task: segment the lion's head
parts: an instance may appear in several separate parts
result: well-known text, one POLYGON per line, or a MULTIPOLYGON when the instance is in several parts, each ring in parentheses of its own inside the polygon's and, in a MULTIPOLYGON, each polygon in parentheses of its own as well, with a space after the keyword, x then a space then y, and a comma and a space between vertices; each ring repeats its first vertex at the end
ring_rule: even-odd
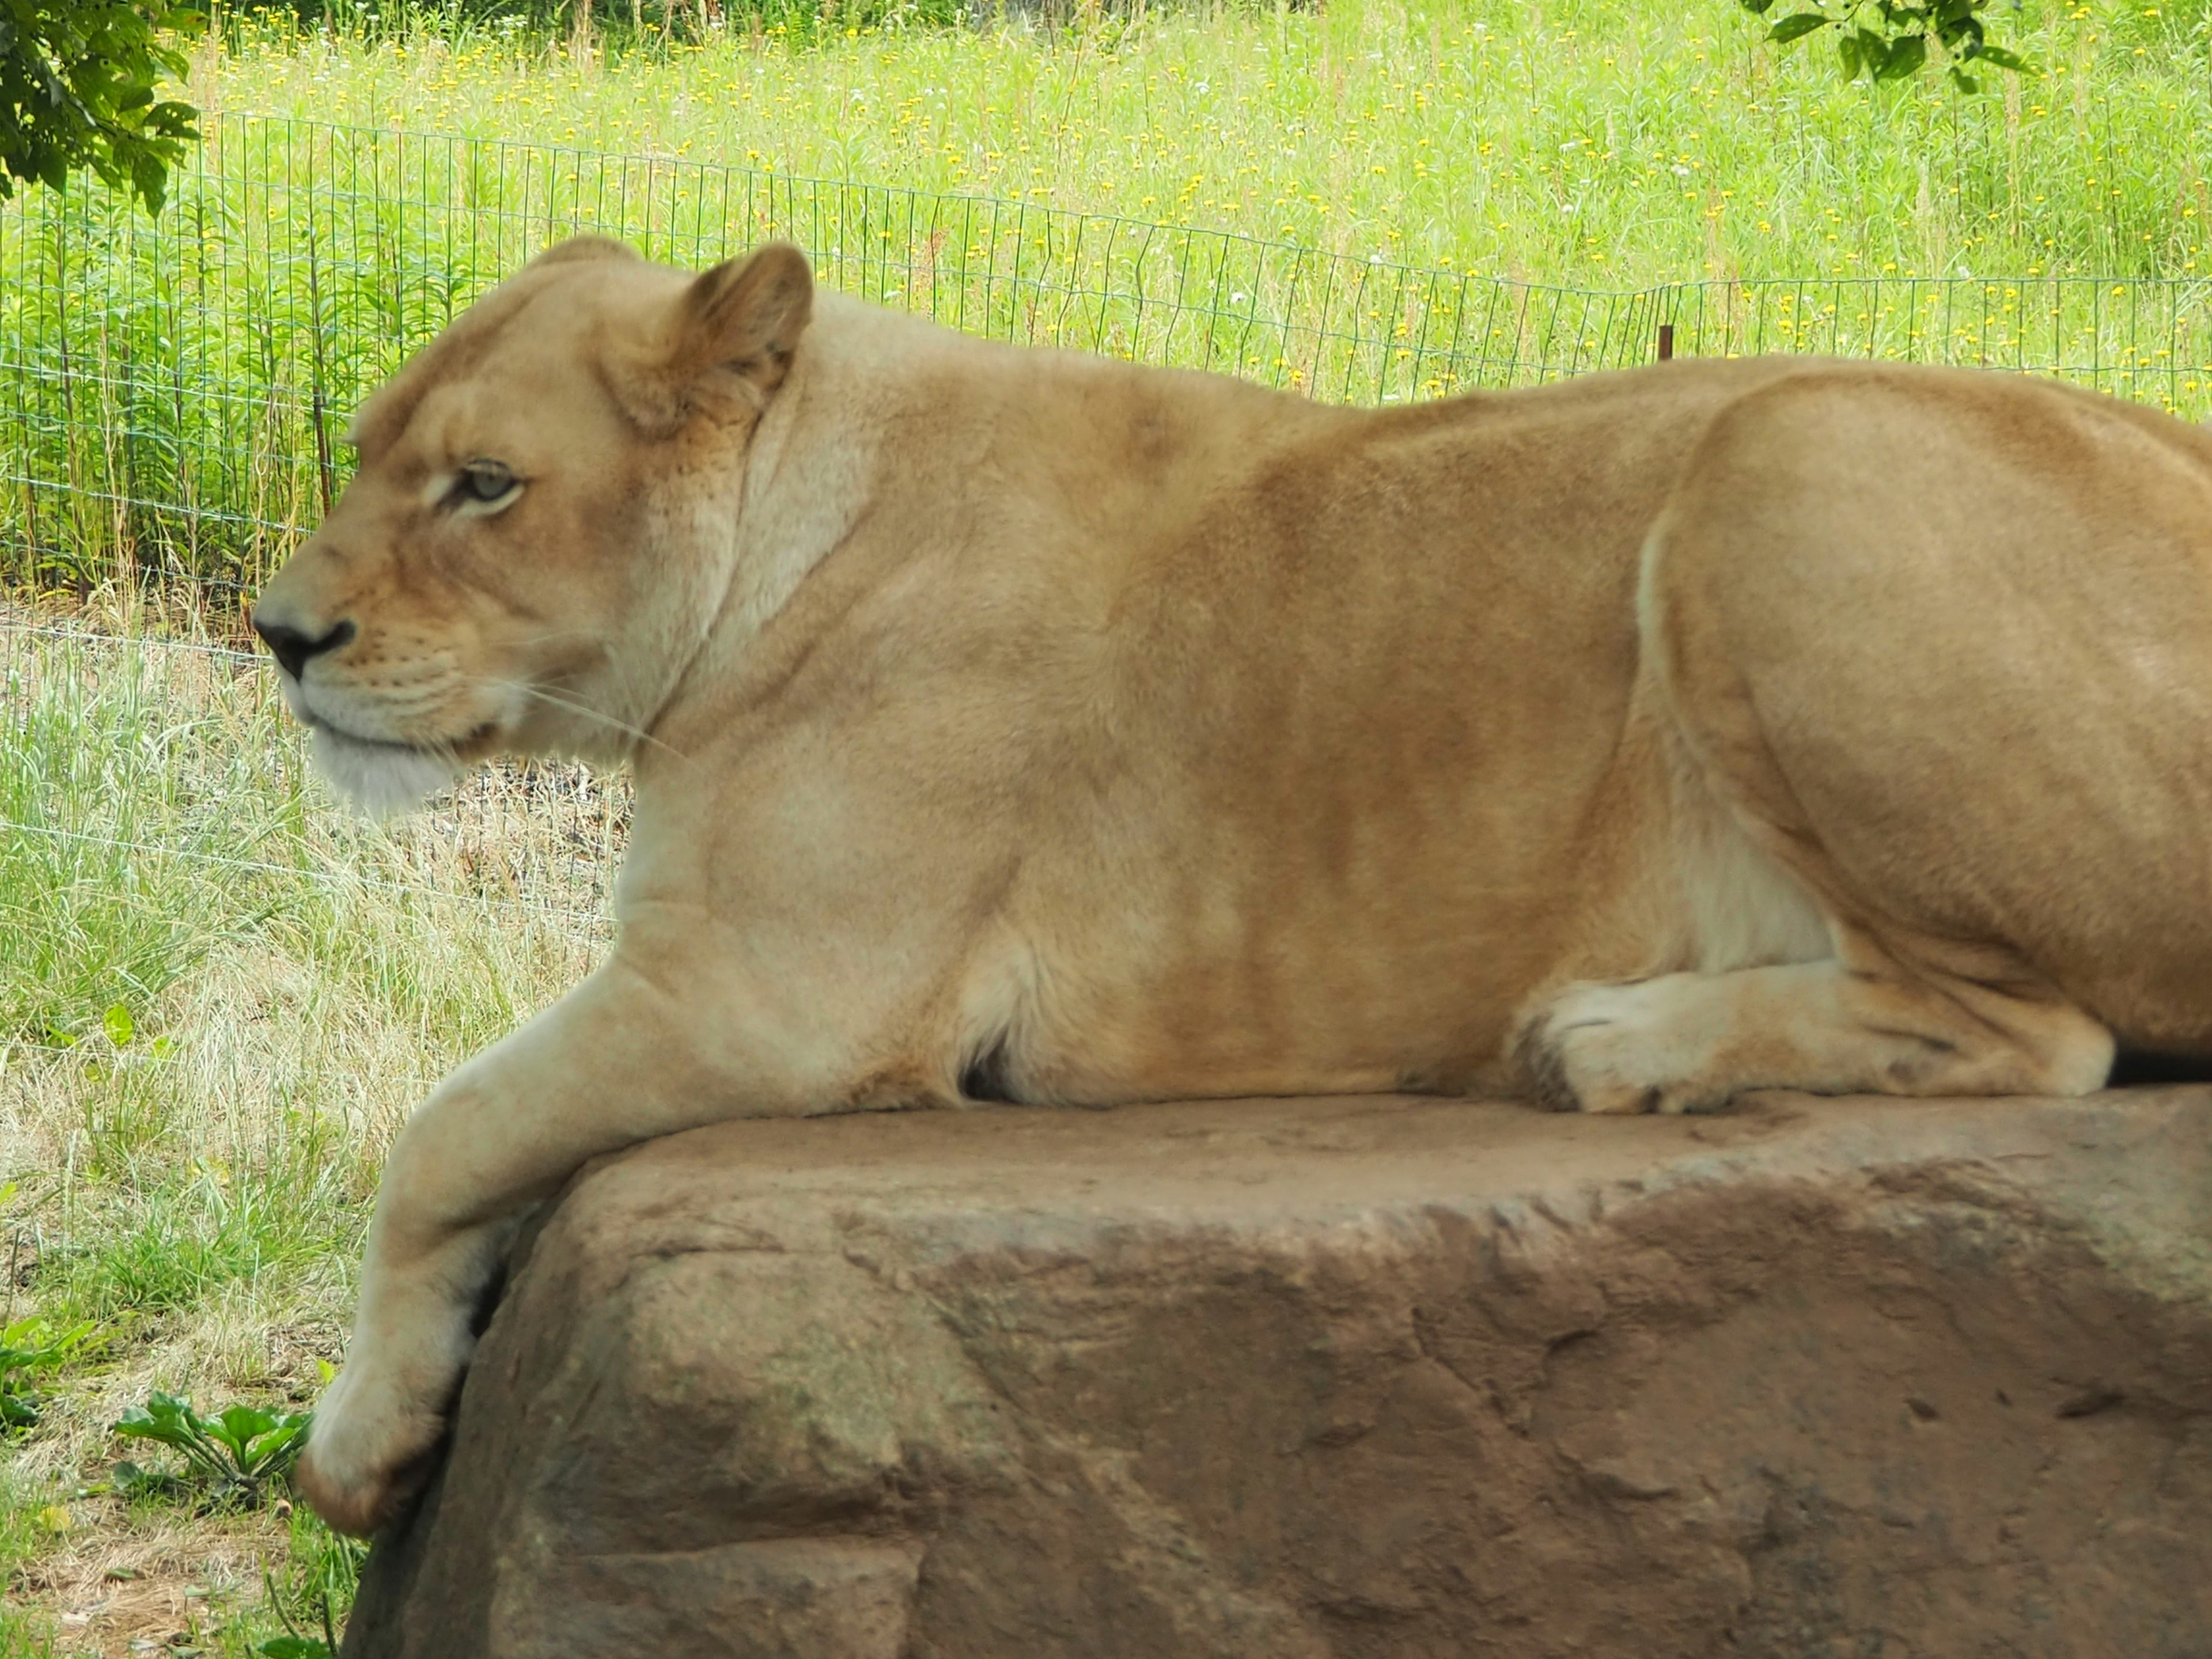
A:
POLYGON ((583 238, 556 246, 479 301, 368 401, 350 428, 362 465, 340 501, 261 594, 252 621, 279 662, 288 704, 314 732, 317 762, 343 794, 374 814, 404 809, 473 763, 499 752, 619 758, 649 725, 711 623, 733 537, 746 444, 786 375, 812 311, 812 277, 797 250, 776 244, 695 277, 644 262, 620 243, 583 238))

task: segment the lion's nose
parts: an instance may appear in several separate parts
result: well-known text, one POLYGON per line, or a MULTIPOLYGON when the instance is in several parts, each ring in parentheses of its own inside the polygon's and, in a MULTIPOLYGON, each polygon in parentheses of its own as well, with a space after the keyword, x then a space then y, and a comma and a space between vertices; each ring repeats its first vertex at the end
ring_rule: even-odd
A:
POLYGON ((301 630, 276 623, 265 623, 257 616, 253 626, 281 665, 296 681, 301 678, 308 659, 340 647, 354 638, 356 629, 352 621, 342 621, 319 637, 312 636, 301 630))

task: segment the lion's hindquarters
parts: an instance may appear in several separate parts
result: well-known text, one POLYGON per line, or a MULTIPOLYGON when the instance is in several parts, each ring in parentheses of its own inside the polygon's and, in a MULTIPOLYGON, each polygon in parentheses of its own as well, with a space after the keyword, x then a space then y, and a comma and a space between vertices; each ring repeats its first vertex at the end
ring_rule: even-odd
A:
POLYGON ((1589 1048, 1636 1019, 1705 1032, 1677 1059, 1704 1075, 1663 1087, 1693 1103, 1766 1085, 1910 1092, 2077 1091, 2102 1081, 2115 1031, 2140 1042, 2198 1047, 2212 1036, 2212 873, 2203 807, 2212 801, 2212 469, 2154 426, 2055 389, 1984 377, 1838 375, 1768 388, 1717 422, 1666 513, 1644 585, 1645 629, 1656 647, 1668 717, 1706 780, 1755 841, 1816 895, 1844 948, 1832 965, 1643 989, 1633 1008, 1555 1006, 1531 1026, 1532 1042, 1589 1048))

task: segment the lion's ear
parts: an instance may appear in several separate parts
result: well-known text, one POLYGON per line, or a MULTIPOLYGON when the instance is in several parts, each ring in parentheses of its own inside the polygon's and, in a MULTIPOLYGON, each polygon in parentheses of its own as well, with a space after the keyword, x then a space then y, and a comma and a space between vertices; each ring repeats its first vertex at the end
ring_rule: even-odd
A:
POLYGON ((657 360, 639 364, 625 401, 647 429, 672 430, 700 404, 734 392, 759 410, 781 382, 812 312, 813 281, 810 267, 796 246, 774 242, 743 258, 728 261, 700 275, 686 289, 651 356, 657 360))
POLYGON ((684 297, 678 363, 701 372, 724 368, 744 374, 767 392, 780 383, 811 312, 814 283, 805 257, 790 243, 767 244, 744 259, 725 262, 696 278, 684 297))

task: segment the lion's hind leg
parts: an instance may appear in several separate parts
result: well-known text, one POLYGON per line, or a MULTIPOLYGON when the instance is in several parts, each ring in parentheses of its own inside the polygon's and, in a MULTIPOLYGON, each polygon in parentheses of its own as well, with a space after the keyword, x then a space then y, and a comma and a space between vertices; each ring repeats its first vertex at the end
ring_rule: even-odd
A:
POLYGON ((1966 1094, 2081 1093, 2101 1085, 2112 1062, 2113 1042, 2103 1025, 2052 993, 2009 950, 1914 938, 1908 931, 1846 918, 1857 907, 1836 901, 1836 874, 1802 837, 1788 838, 1724 800, 1678 730, 1665 730, 1662 689, 1649 683, 1638 689, 1658 795, 1665 797, 1663 845, 1650 849, 1643 865, 1644 890, 1612 913, 1567 974, 1613 975, 1626 965, 1608 947, 1611 936, 1642 937, 1640 977, 1572 980, 1538 994, 1517 1021, 1512 1057, 1527 1086, 1551 1109, 1613 1113, 1710 1111, 1753 1089, 1790 1089, 1819 1093, 1966 1094))

